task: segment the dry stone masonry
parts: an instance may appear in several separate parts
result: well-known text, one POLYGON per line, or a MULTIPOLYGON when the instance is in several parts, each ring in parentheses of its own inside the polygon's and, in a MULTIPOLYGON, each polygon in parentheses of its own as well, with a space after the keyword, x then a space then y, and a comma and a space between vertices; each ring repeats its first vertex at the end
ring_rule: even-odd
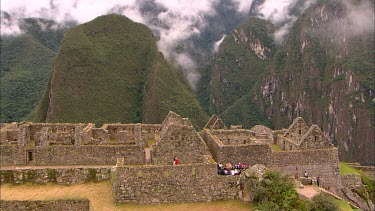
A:
MULTIPOLYGON (((343 186, 339 170, 338 151, 317 125, 309 127, 302 118, 297 118, 289 128, 275 131, 259 124, 250 129, 245 129, 240 125, 232 125, 229 130, 218 116, 213 115, 199 134, 187 118, 183 118, 174 112, 170 112, 161 124, 105 124, 97 129, 93 123, 80 124, 58 123, 14 123, 1 125, 0 151, 2 168, 0 172, 1 183, 21 184, 25 182, 31 182, 43 184, 51 182, 67 185, 92 181, 96 182, 110 179, 115 203, 118 204, 127 203, 146 204, 207 201, 242 198, 239 190, 241 186, 239 176, 227 176, 217 175, 216 163, 242 163, 248 165, 262 164, 273 170, 281 171, 297 178, 307 171, 311 177, 320 177, 320 186, 335 192, 343 186), (179 160, 179 166, 172 165, 175 155, 179 160), (16 170, 10 166, 20 166, 16 170), (276 145, 281 150, 274 150, 276 145)), ((346 183, 356 183, 355 179, 343 178, 346 183)))
POLYGON ((25 201, 9 201, 1 200, 0 203, 0 210, 3 211, 16 211, 31 210, 35 211, 56 210, 66 210, 85 211, 89 211, 89 200, 85 199, 81 199, 79 200, 60 200, 40 201, 42 200, 29 201, 23 200, 25 201))

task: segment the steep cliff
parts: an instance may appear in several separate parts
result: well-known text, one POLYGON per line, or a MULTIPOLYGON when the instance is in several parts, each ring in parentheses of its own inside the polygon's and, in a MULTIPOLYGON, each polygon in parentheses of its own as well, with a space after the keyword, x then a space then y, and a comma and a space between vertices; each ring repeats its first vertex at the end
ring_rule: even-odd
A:
POLYGON ((211 92, 210 111, 213 113, 222 113, 230 106, 240 98, 251 90, 253 86, 267 70, 267 67, 273 56, 275 48, 272 38, 272 34, 274 30, 272 23, 255 17, 251 17, 237 28, 224 39, 220 46, 219 52, 215 55, 215 59, 213 63, 210 83, 211 85, 211 92))
MULTIPOLYGON (((252 84, 252 89, 245 95, 239 90, 235 96, 243 96, 236 102, 224 102, 222 106, 220 100, 218 107, 227 108, 222 114, 224 120, 236 118, 240 122, 251 122, 251 118, 242 112, 235 112, 250 104, 254 104, 257 111, 266 115, 276 129, 285 127, 291 123, 295 117, 301 116, 310 124, 314 123, 320 126, 339 148, 340 160, 349 162, 358 161, 364 164, 374 164, 374 65, 374 42, 373 13, 366 14, 367 8, 373 8, 373 4, 369 1, 333 1, 321 1, 307 10, 293 25, 285 42, 273 54, 271 61, 266 68, 257 72, 253 70, 241 77, 257 77, 261 71, 267 73, 257 79, 257 83, 252 84), (368 14, 373 22, 366 22, 368 14)), ((212 103, 216 103, 217 92, 213 83, 212 103)), ((233 60, 241 58, 241 54, 225 58, 233 60)), ((233 69, 228 78, 237 75, 233 69)), ((257 49, 252 49, 253 56, 257 55, 257 49)), ((260 45, 267 46, 267 43, 260 42, 260 45)), ((226 98, 233 101, 234 97, 226 98)))

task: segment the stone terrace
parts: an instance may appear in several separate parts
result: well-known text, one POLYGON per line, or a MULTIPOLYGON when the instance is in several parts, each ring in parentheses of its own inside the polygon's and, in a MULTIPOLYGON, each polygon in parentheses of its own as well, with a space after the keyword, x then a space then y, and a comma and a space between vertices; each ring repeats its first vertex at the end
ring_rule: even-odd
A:
POLYGON ((339 169, 338 151, 317 125, 309 127, 302 118, 297 118, 289 128, 275 131, 259 124, 250 129, 243 129, 241 125, 231 126, 229 130, 218 116, 213 115, 199 134, 187 118, 183 118, 174 112, 170 112, 161 124, 124 124, 118 123, 106 124, 97 129, 93 123, 81 124, 57 123, 21 123, 1 124, 0 165, 7 167, 1 170, 1 181, 17 183, 32 181, 43 183, 54 182, 70 184, 95 180, 111 179, 113 194, 116 204, 127 203, 149 204, 158 203, 206 201, 238 198, 237 176, 218 176, 215 163, 243 163, 247 165, 262 164, 273 170, 281 171, 295 177, 302 176, 304 171, 308 171, 311 177, 320 177, 322 186, 333 191, 341 187, 341 179, 339 169), (171 165, 176 155, 181 165, 175 166, 171 165), (275 151, 271 149, 270 145, 278 145, 283 150, 275 151), (21 166, 27 166, 20 169, 13 169, 21 166), (109 166, 114 166, 110 171, 109 166))

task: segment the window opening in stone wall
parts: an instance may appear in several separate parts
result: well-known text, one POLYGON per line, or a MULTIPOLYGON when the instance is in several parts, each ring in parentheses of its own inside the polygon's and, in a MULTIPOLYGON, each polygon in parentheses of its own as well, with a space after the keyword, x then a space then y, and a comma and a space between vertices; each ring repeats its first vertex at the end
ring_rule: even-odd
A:
POLYGON ((28 151, 27 153, 28 161, 33 161, 33 152, 32 151, 28 151))
POLYGON ((302 131, 303 130, 299 129, 299 135, 301 135, 302 131))
POLYGON ((315 141, 317 141, 317 136, 314 137, 315 141))

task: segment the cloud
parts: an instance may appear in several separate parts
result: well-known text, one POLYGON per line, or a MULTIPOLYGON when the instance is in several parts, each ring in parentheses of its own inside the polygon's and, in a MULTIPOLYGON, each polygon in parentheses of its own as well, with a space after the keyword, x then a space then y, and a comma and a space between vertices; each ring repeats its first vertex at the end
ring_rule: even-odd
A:
MULTIPOLYGON (((178 64, 183 70, 185 75, 191 83, 194 89, 194 80, 188 78, 200 78, 196 70, 196 65, 190 55, 186 53, 179 55, 176 51, 177 46, 194 35, 198 35, 207 27, 205 17, 215 15, 214 4, 215 0, 193 0, 189 1, 179 0, 172 1, 164 0, 148 0, 144 1, 130 0, 126 1, 118 0, 104 0, 100 1, 82 0, 71 1, 61 0, 42 0, 36 1, 30 4, 26 1, 1 0, 2 11, 6 11, 12 18, 6 19, 2 19, 1 25, 2 29, 2 34, 17 34, 22 33, 18 23, 22 18, 31 17, 41 18, 53 20, 59 23, 63 23, 68 20, 73 20, 79 23, 90 21, 98 16, 110 13, 118 13, 126 16, 134 21, 142 23, 150 27, 159 38, 158 43, 159 50, 163 52, 167 59, 178 64)), ((42 24, 40 28, 45 28, 42 24)))
MULTIPOLYGON (((76 21, 78 24, 90 21, 98 16, 110 13, 116 13, 124 15, 136 22, 142 23, 148 26, 158 38, 158 47, 168 60, 175 63, 180 66, 185 76, 194 89, 199 76, 197 69, 197 65, 195 59, 199 54, 191 51, 208 48, 204 46, 198 46, 193 40, 197 40, 203 34, 210 39, 203 42, 208 42, 207 46, 211 46, 211 52, 217 51, 219 44, 223 41, 223 35, 227 33, 240 23, 249 13, 250 9, 256 3, 257 14, 266 19, 270 20, 281 27, 275 34, 275 39, 281 42, 282 38, 288 33, 290 27, 298 15, 292 14, 292 11, 297 5, 300 11, 306 9, 314 0, 300 1, 302 0, 265 0, 263 4, 256 0, 163 0, 100 0, 96 1, 88 0, 42 0, 34 1, 31 5, 28 0, 1 0, 1 9, 10 15, 13 18, 3 19, 3 14, 2 12, 1 29, 1 34, 18 34, 23 31, 19 27, 19 21, 24 18, 31 17, 41 18, 53 20, 59 24, 63 24, 68 21, 76 21), (209 27, 218 27, 215 31, 209 27), (190 55, 189 52, 196 55, 190 55)), ((46 27, 41 24, 41 28, 46 27)))
POLYGON ((344 26, 342 26, 338 28, 336 27, 338 31, 345 30, 346 34, 350 34, 355 36, 360 35, 365 33, 374 32, 374 5, 371 1, 367 0, 363 0, 355 3, 352 1, 347 0, 343 0, 343 2, 348 11, 346 17, 345 16, 346 21, 344 22, 344 26))
POLYGON ((285 39, 287 35, 288 35, 291 28, 292 27, 295 20, 295 19, 286 23, 275 31, 274 34, 274 39, 276 43, 277 44, 281 45, 285 39))
POLYGON ((223 35, 222 38, 214 43, 214 47, 213 48, 215 53, 218 52, 220 44, 221 44, 226 36, 227 35, 223 35))
POLYGON ((233 0, 237 5, 237 10, 242 13, 248 14, 250 10, 251 6, 253 2, 253 0, 233 0))
POLYGON ((304 1, 298 0, 265 0, 265 2, 257 7, 258 13, 260 17, 269 20, 274 24, 279 27, 274 34, 274 38, 277 44, 281 44, 288 33, 289 33, 290 29, 294 23, 303 12, 313 4, 317 1, 315 0, 308 0, 304 1))
POLYGON ((8 14, 4 12, 1 12, 1 35, 17 35, 22 33, 22 29, 21 31, 19 20, 12 17, 8 14))

